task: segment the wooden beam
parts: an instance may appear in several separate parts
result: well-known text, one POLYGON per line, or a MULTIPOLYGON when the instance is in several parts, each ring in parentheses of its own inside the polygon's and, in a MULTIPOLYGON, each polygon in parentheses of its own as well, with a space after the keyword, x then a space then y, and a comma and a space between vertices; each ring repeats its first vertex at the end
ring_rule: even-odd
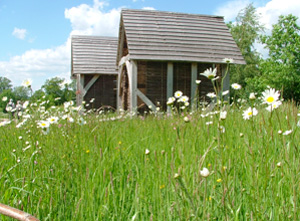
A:
POLYGON ((156 112, 156 107, 150 99, 146 96, 138 89, 137 90, 137 96, 149 107, 152 111, 156 112))
POLYGON ((120 61, 123 54, 124 39, 125 35, 124 27, 122 19, 121 18, 120 24, 120 28, 121 30, 119 35, 118 48, 118 60, 120 61))
POLYGON ((83 98, 84 97, 93 84, 96 82, 100 75, 98 74, 99 75, 94 75, 93 77, 84 88, 83 94, 83 98))
POLYGON ((81 105, 83 100, 84 88, 84 75, 80 74, 77 74, 77 83, 76 81, 77 85, 76 100, 76 102, 77 106, 81 105))
POLYGON ((136 111, 137 107, 137 70, 137 62, 133 60, 127 61, 126 62, 126 66, 128 74, 129 80, 129 98, 130 102, 129 107, 130 111, 136 111))
MULTIPOLYGON (((173 68, 173 64, 172 62, 168 62, 167 67, 167 100, 168 98, 173 96, 173 71, 174 73, 173 68)), ((167 108, 167 112, 170 112, 171 110, 169 106, 167 108)))
POLYGON ((129 54, 127 54, 127 55, 122 57, 119 62, 118 66, 119 68, 126 63, 127 60, 128 62, 129 58, 129 54))
POLYGON ((121 76, 123 69, 123 68, 127 68, 125 67, 120 67, 118 70, 117 85, 117 110, 119 111, 122 107, 122 101, 120 93, 122 91, 120 90, 121 84, 121 76))
MULTIPOLYGON (((222 64, 221 68, 222 70, 222 78, 225 77, 223 81, 223 91, 230 90, 230 73, 228 68, 228 72, 226 75, 227 68, 227 64, 222 64)), ((229 92, 228 94, 224 96, 224 100, 230 101, 229 100, 229 92)))
POLYGON ((191 101, 192 109, 195 109, 197 102, 195 99, 198 97, 196 95, 197 91, 197 85, 195 81, 197 80, 197 63, 192 63, 191 66, 191 101))

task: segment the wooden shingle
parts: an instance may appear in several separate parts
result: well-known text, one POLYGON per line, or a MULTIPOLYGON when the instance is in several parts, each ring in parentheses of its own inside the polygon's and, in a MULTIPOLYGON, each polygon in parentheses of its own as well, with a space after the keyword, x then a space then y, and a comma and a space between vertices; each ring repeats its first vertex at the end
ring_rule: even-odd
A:
MULTIPOLYGON (((121 18, 120 30, 124 30, 126 37, 129 56, 129 59, 138 60, 176 61, 200 62, 207 63, 223 63, 223 58, 232 58, 236 64, 246 64, 240 51, 230 33, 228 28, 224 22, 223 16, 213 16, 190 14, 167 12, 147 10, 142 10, 122 9, 121 18)), ((117 62, 124 54, 122 50, 123 47, 119 45, 117 62)))
POLYGON ((73 76, 77 74, 110 74, 117 75, 116 62, 115 64, 117 52, 118 38, 114 37, 87 36, 80 36, 76 35, 72 36, 71 45, 71 60, 72 62, 71 67, 71 71, 73 76))

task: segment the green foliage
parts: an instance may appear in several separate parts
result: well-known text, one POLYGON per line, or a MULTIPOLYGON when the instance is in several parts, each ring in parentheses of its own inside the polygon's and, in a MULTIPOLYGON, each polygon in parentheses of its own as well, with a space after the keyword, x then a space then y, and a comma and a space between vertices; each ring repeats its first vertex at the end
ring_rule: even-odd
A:
POLYGON ((260 69, 263 74, 262 79, 268 83, 269 85, 278 89, 282 89, 284 99, 293 99, 299 102, 300 100, 300 32, 300 28, 297 24, 297 17, 290 14, 286 16, 280 16, 277 24, 273 25, 272 35, 268 36, 262 36, 262 43, 264 43, 266 48, 269 49, 269 58, 261 62, 260 69))
POLYGON ((75 97, 75 91, 71 88, 72 84, 65 83, 63 78, 56 77, 46 80, 45 84, 41 87, 43 90, 45 94, 43 95, 40 91, 34 96, 45 95, 45 99, 49 101, 48 105, 50 106, 55 105, 60 105, 67 101, 73 100, 75 97))
POLYGON ((45 96, 45 92, 41 89, 37 90, 33 93, 33 94, 30 99, 31 102, 36 102, 41 99, 45 96))
POLYGON ((236 18, 236 23, 229 22, 228 26, 232 35, 240 50, 247 64, 245 65, 235 65, 231 66, 230 77, 231 83, 238 83, 245 88, 249 80, 256 76, 260 76, 260 72, 258 66, 260 60, 260 56, 258 52, 254 48, 254 42, 258 41, 260 32, 264 31, 264 27, 259 23, 259 17, 256 12, 256 10, 253 5, 254 4, 250 4, 239 12, 236 18))
POLYGON ((0 93, 0 111, 2 111, 6 113, 5 106, 6 108, 6 106, 9 101, 9 99, 13 99, 15 102, 16 98, 15 95, 12 90, 13 89, 7 89, 5 90, 0 93), (5 101, 1 100, 5 97, 8 99, 5 101))
POLYGON ((7 79, 9 78, 4 77, 0 77, 0 93, 1 93, 5 90, 13 89, 12 88, 11 80, 7 79))
POLYGON ((30 91, 30 89, 23 86, 18 86, 11 89, 6 89, 0 93, 0 111, 6 112, 5 109, 6 105, 10 99, 13 99, 13 103, 14 101, 15 105, 18 100, 23 101, 24 101, 28 100, 30 91), (5 97, 8 99, 5 101, 1 100, 5 97))
POLYGON ((17 87, 14 87, 13 91, 16 102, 18 100, 24 101, 29 99, 30 93, 30 88, 22 86, 16 86, 17 87))

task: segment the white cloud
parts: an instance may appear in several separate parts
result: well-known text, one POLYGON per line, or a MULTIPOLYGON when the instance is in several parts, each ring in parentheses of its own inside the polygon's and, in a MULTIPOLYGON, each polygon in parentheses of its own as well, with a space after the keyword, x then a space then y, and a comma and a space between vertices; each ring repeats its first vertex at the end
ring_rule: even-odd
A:
POLYGON ((13 33, 12 31, 12 35, 19 39, 23 40, 24 39, 25 39, 27 32, 27 30, 25 29, 20 29, 15 27, 13 33))
POLYGON ((224 16, 225 23, 226 22, 233 21, 236 17, 239 11, 244 8, 249 4, 251 3, 250 0, 232 0, 234 1, 229 1, 225 3, 220 7, 216 9, 214 13, 215 15, 224 16))
MULTIPOLYGON (((281 1, 283 0, 270 0, 265 6, 259 7, 258 6, 257 11, 260 15, 261 16, 260 21, 263 25, 264 24, 267 29, 270 30, 272 29, 272 25, 278 22, 278 17, 281 15, 285 15, 292 14, 300 18, 300 1, 298 0, 284 0, 284 2, 281 1)), ((300 22, 299 19, 298 22, 300 22)))
POLYGON ((224 16, 226 22, 230 21, 234 21, 239 11, 244 8, 251 3, 256 7, 258 13, 261 17, 260 21, 267 27, 265 28, 271 29, 273 24, 277 23, 279 15, 283 15, 292 14, 300 18, 300 0, 284 0, 284 4, 282 0, 270 0, 265 4, 261 6, 261 1, 257 0, 256 1, 244 0, 232 0, 234 1, 229 1, 225 3, 215 10, 214 14, 224 16))
MULTIPOLYGON (((277 23, 280 15, 292 14, 296 16, 300 19, 300 0, 284 0, 284 2, 281 0, 269 0, 266 4, 262 5, 259 3, 262 2, 258 0, 253 2, 254 8, 255 6, 260 17, 259 22, 265 26, 266 30, 266 34, 270 34, 272 29, 272 25, 277 23), (259 7, 256 5, 260 5, 259 7)), ((230 1, 226 3, 216 10, 214 14, 224 16, 226 22, 233 21, 236 17, 239 11, 244 8, 251 3, 249 0, 233 0, 235 1, 230 1), (235 11, 237 13, 231 13, 235 11)), ((258 52, 262 54, 263 57, 267 57, 268 51, 264 49, 262 44, 258 43, 255 43, 255 48, 258 52)), ((298 20, 298 24, 300 24, 300 20, 298 20)))
POLYGON ((144 7, 141 9, 148 10, 157 10, 155 8, 151 7, 144 7))
MULTIPOLYGON (((40 89, 47 79, 54 77, 59 77, 64 78, 68 81, 70 78, 71 55, 70 42, 70 36, 64 44, 51 49, 39 50, 33 49, 27 51, 21 55, 12 57, 9 61, 0 61, 0 73, 11 80, 14 86, 21 85, 22 81, 29 78, 33 79, 32 86, 34 90, 40 89)), ((84 4, 65 10, 65 18, 70 20, 72 28, 70 35, 77 34, 93 35, 112 36, 117 36, 118 34, 120 14, 120 9, 113 9, 107 12, 103 11, 107 3, 94 0, 94 4, 92 6, 84 4)), ((26 31, 25 29, 24 38, 25 38, 26 31)))
POLYGON ((29 78, 33 79, 33 84, 32 82, 33 89, 39 89, 46 79, 50 77, 58 76, 66 77, 65 73, 69 73, 70 65, 70 47, 69 43, 65 43, 67 44, 51 49, 39 50, 30 50, 26 52, 20 56, 16 56, 12 57, 9 61, 0 62, 0 72, 6 77, 10 79, 15 86, 20 85, 22 81, 29 78))
POLYGON ((70 20, 71 24, 73 31, 72 29, 71 35, 90 35, 113 36, 117 36, 118 34, 120 15, 120 9, 113 9, 106 13, 103 9, 106 3, 97 1, 99 0, 94 0, 94 4, 93 7, 85 4, 82 4, 76 7, 72 7, 71 9, 65 9, 65 17, 70 20))

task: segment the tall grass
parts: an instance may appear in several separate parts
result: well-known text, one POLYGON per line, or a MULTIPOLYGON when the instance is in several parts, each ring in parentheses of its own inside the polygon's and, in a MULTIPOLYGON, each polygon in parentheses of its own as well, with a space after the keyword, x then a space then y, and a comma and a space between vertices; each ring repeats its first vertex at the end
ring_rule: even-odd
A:
MULTIPOLYGON (((228 108, 226 120, 220 120, 218 112, 205 115, 201 112, 188 113, 170 116, 160 113, 143 117, 124 117, 113 120, 103 121, 101 115, 88 114, 84 117, 86 124, 82 125, 62 119, 50 126, 49 133, 43 134, 41 128, 37 128, 36 121, 40 115, 30 119, 21 128, 16 128, 17 121, 0 127, 1 150, 0 155, 0 202, 18 208, 36 216, 42 220, 193 220, 206 219, 229 220, 279 220, 292 219, 296 220, 300 219, 299 200, 299 130, 297 126, 297 107, 291 103, 286 103, 271 113, 258 106, 259 114, 248 120, 243 120, 241 109, 234 107, 228 108), (199 173, 205 166, 211 173, 206 179, 199 173), (183 121, 183 116, 189 116, 189 122, 183 121), (292 130, 291 134, 283 135, 286 130, 292 130)), ((4 216, 0 220, 8 220, 4 216)))

